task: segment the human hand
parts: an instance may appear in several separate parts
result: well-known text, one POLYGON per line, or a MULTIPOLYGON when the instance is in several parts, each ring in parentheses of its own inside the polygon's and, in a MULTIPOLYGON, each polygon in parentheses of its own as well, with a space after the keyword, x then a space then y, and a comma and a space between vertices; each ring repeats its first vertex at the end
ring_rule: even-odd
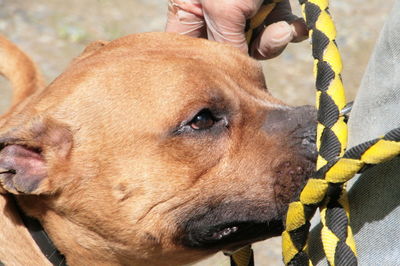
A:
POLYGON ((266 26, 252 43, 250 48, 246 43, 245 32, 246 20, 252 17, 256 14, 264 0, 169 0, 168 20, 166 27, 166 32, 176 32, 196 37, 201 37, 220 42, 228 43, 258 59, 268 59, 277 56, 282 52, 289 42, 298 42, 307 38, 308 34, 304 21, 292 14, 289 0, 285 0, 277 4, 266 20, 266 26))

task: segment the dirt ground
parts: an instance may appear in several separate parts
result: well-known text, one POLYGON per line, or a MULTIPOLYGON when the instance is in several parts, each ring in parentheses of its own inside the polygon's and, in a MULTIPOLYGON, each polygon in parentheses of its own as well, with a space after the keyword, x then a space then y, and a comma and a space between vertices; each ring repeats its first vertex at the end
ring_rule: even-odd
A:
MULTIPOLYGON (((49 82, 62 72, 71 59, 79 54, 89 42, 100 39, 109 40, 132 33, 155 31, 162 31, 164 27, 167 4, 167 0, 37 0, 33 1, 25 0, 0 0, 0 33, 19 45, 25 51, 37 62, 49 82)), ((362 76, 375 42, 388 12, 393 4, 393 0, 371 0, 367 2, 363 0, 337 0, 331 2, 331 12, 337 24, 338 36, 337 41, 344 60, 344 69, 343 78, 349 102, 354 98, 362 76)), ((312 65, 309 43, 305 40, 302 44, 291 44, 280 57, 262 63, 269 88, 273 95, 293 105, 314 104, 312 65)), ((282 265, 281 259, 280 238, 275 238, 255 245, 256 255, 256 265, 262 266, 271 265, 282 265)), ((11 95, 11 90, 5 80, 0 80, 0 112, 6 111, 11 95)), ((208 260, 200 262, 195 265, 228 265, 226 258, 220 254, 208 260)), ((292 1, 295 11, 299 12, 297 1, 292 1)))

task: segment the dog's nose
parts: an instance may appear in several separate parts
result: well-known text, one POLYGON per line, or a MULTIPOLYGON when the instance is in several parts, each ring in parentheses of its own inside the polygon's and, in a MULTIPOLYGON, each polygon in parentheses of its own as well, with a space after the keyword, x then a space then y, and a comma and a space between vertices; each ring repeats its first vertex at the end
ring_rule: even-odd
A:
POLYGON ((292 107, 285 109, 277 109, 268 111, 263 129, 269 134, 275 134, 288 137, 286 141, 299 151, 300 154, 310 159, 316 159, 317 154, 316 145, 316 126, 317 112, 315 108, 306 104, 305 106, 296 107, 292 107))

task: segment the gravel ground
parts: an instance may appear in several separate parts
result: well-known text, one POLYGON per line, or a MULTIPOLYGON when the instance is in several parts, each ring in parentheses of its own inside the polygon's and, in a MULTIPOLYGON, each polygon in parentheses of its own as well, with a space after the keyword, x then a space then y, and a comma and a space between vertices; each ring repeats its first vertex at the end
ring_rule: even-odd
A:
MULTIPOLYGON (((34 59, 43 71, 47 80, 50 81, 60 74, 73 57, 77 56, 89 42, 100 39, 109 40, 131 33, 163 30, 167 6, 165 0, 71 0, 67 1, 57 0, 0 0, 0 33, 16 43, 34 59)), ((393 4, 393 0, 371 0, 367 2, 363 0, 336 0, 331 2, 331 12, 337 23, 338 36, 337 42, 344 58, 344 70, 343 77, 349 101, 354 98, 363 72, 386 15, 393 4)), ((298 44, 290 45, 280 57, 263 63, 264 68, 269 88, 273 95, 293 105, 314 104, 312 62, 308 41, 298 44)), ((279 237, 255 245, 257 265, 282 265, 279 237)), ((6 109, 10 100, 11 90, 5 80, 0 80, 0 113, 6 109)), ((228 265, 226 258, 219 254, 205 261, 200 262, 195 265, 228 265)), ((299 12, 297 2, 293 1, 294 11, 299 12)))

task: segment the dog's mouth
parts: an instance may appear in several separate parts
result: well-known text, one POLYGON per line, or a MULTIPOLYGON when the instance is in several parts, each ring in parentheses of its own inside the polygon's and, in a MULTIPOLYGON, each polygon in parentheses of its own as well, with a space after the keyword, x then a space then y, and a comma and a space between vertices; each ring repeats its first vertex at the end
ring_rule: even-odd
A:
POLYGON ((272 237, 280 235, 283 230, 283 220, 270 220, 268 221, 243 221, 233 222, 211 226, 207 226, 196 228, 192 228, 192 230, 186 234, 182 241, 185 246, 193 248, 224 250, 234 251, 241 247, 254 242, 263 240, 272 237))
POLYGON ((223 203, 212 205, 206 205, 192 210, 192 215, 188 215, 189 219, 183 219, 180 223, 177 238, 177 242, 185 247, 212 251, 227 250, 235 250, 245 245, 272 237, 280 235, 284 228, 283 222, 284 214, 284 209, 281 213, 277 213, 274 206, 260 202, 246 201, 242 201, 223 203))

